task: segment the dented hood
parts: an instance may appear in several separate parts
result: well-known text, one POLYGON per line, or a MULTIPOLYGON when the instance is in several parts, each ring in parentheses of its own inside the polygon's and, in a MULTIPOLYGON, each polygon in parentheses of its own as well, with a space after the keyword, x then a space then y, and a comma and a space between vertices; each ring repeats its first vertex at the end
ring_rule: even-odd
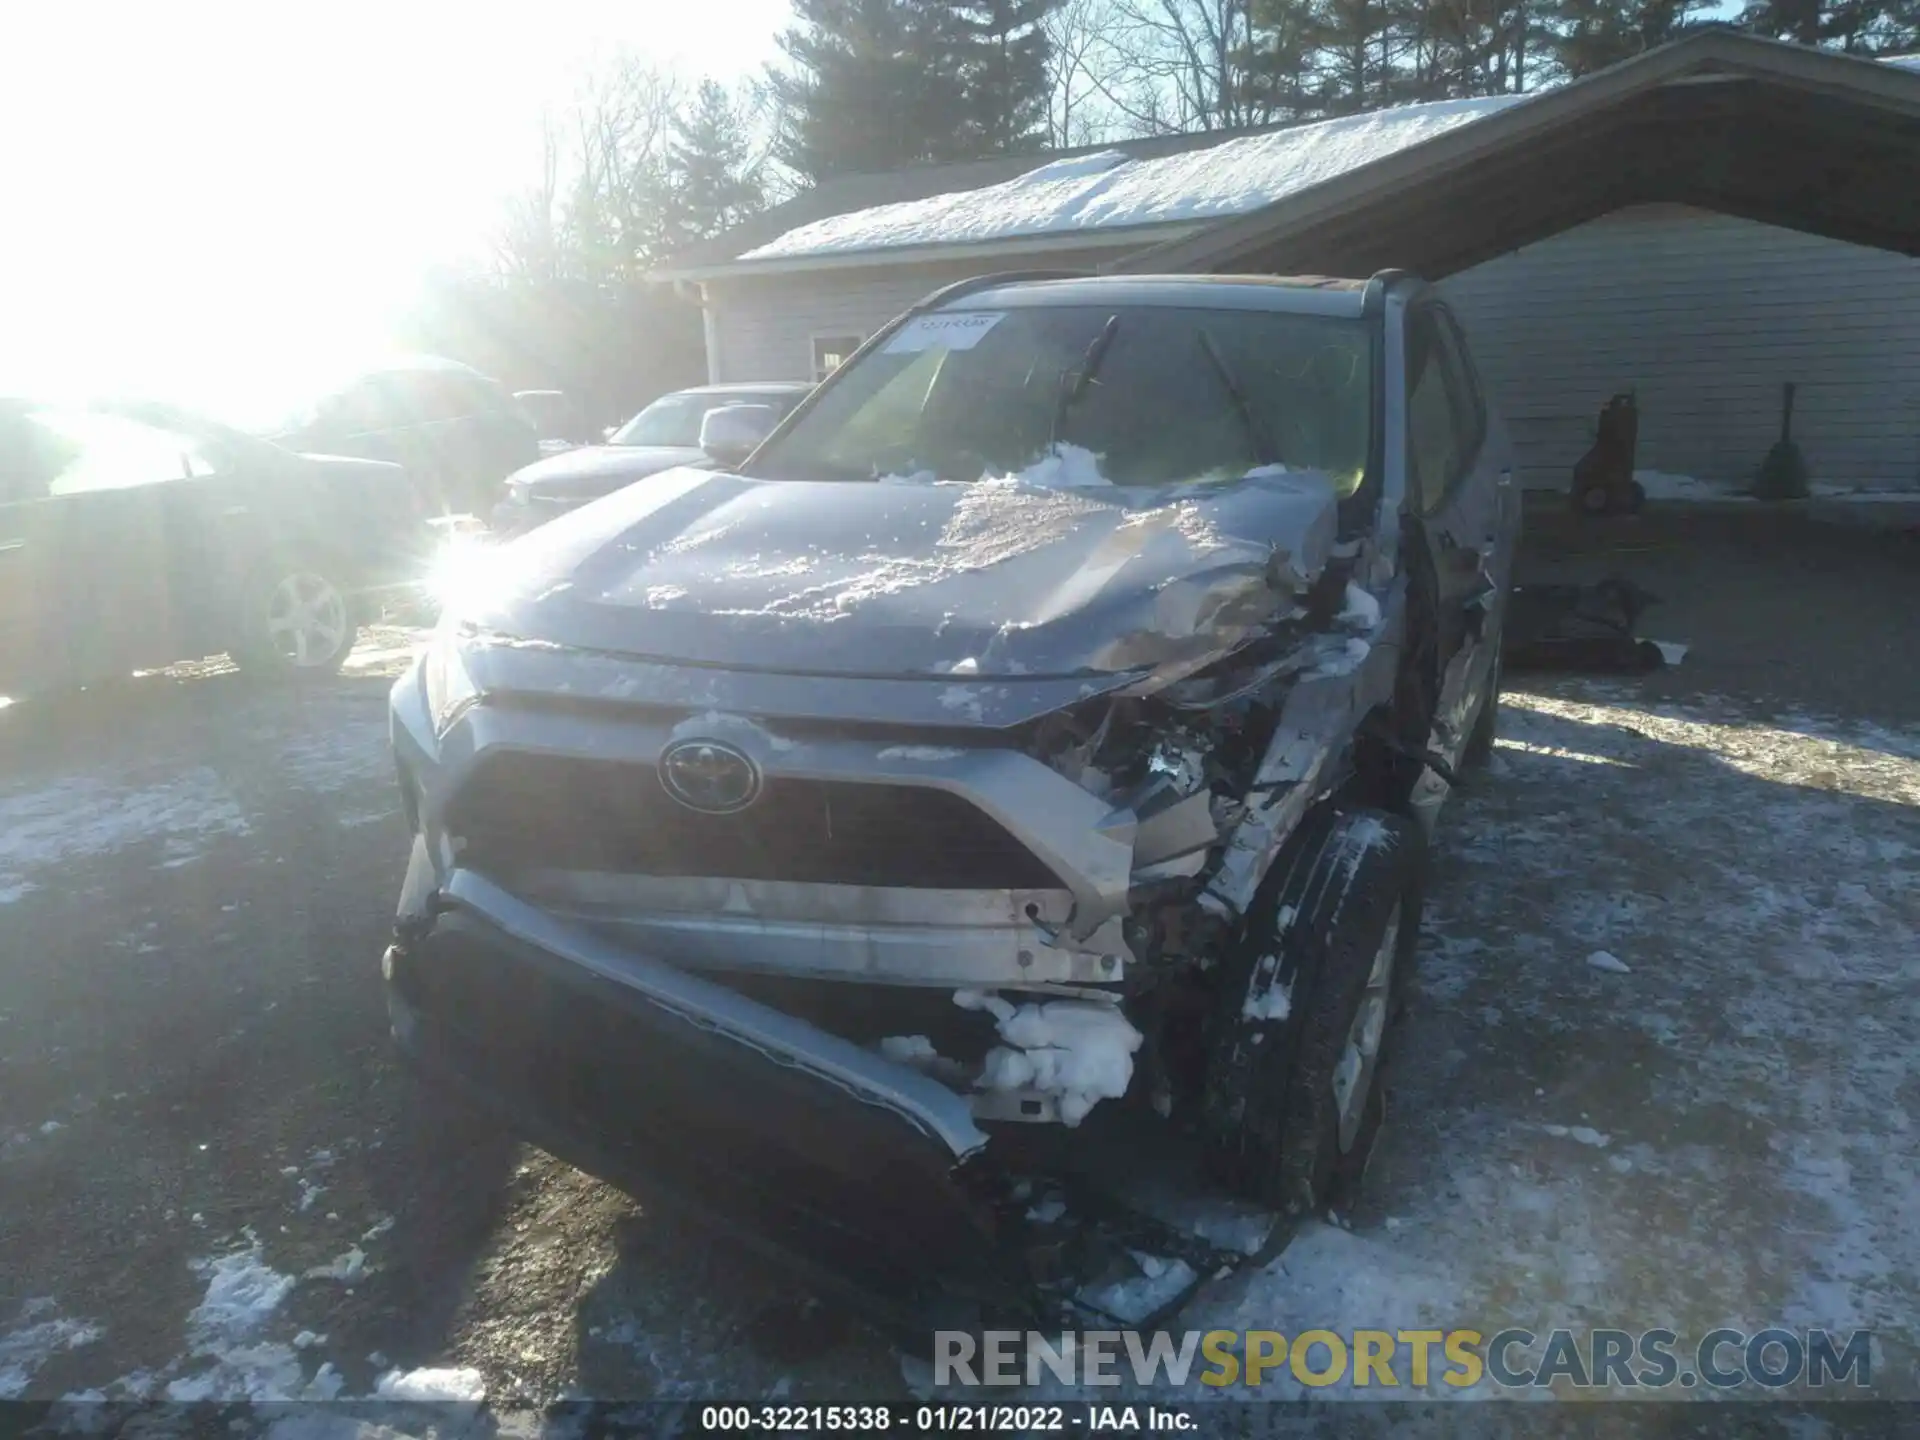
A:
POLYGON ((461 620, 525 640, 725 667, 852 675, 1062 675, 1112 673, 1194 661, 1230 648, 1292 606, 1297 588, 1321 571, 1336 536, 1336 500, 1330 481, 1316 474, 1268 473, 1232 482, 1150 489, 1049 489, 1013 479, 968 484, 770 481, 679 469, 569 514, 506 547, 492 593, 462 607, 461 620))

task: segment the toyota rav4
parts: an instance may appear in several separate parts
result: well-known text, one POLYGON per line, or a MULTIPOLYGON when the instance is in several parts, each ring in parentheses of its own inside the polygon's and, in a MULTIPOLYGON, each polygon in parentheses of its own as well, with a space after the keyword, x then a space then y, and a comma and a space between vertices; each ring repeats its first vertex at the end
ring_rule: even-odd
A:
POLYGON ((1126 1133, 1128 1165, 1190 1168, 1280 1214, 1321 1208, 1359 1175, 1381 1119, 1383 1063, 1419 933, 1424 847, 1454 777, 1492 744, 1500 631, 1520 511, 1506 441, 1450 311, 1417 279, 1391 272, 1362 281, 1258 277, 988 278, 938 292, 875 336, 736 468, 673 471, 572 512, 502 550, 488 590, 458 604, 392 698, 392 734, 414 842, 385 969, 397 1042, 423 1068, 494 1104, 532 1141, 632 1189, 677 1191, 873 1294, 974 1293, 1035 1278, 1035 1184, 1096 1133, 1126 1133))

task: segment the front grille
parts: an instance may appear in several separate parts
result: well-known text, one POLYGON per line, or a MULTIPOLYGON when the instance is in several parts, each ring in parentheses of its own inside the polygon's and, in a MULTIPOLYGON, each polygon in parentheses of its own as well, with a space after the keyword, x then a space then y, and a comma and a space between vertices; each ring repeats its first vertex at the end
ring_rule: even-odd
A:
POLYGON ((758 799, 744 812, 715 816, 688 809, 666 794, 652 766, 509 753, 488 758, 455 800, 447 817, 450 831, 465 841, 462 863, 496 874, 548 869, 910 888, 983 889, 1055 889, 1061 883, 1033 853, 982 811, 958 796, 924 787, 768 778, 758 799))

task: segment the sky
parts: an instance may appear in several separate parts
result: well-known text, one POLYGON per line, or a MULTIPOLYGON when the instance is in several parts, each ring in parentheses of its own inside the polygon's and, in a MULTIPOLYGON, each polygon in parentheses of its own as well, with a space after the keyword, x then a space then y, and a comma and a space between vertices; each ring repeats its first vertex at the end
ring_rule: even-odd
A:
POLYGON ((169 0, 165 3, 65 1, 16 7, 7 20, 8 75, 0 88, 0 184, 10 189, 0 232, 0 394, 140 393, 192 403, 245 420, 384 347, 391 322, 431 267, 482 258, 505 197, 536 176, 542 109, 565 103, 584 70, 617 49, 729 81, 760 72, 790 11, 786 0, 540 0, 540 4, 370 0, 169 0))

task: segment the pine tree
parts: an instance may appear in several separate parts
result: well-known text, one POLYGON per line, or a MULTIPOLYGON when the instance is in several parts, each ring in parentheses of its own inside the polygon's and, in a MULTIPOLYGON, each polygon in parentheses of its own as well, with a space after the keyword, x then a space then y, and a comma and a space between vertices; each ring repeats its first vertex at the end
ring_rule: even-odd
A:
POLYGON ((1247 47, 1236 59, 1240 90, 1256 113, 1283 119, 1305 119, 1319 114, 1321 99, 1315 73, 1317 23, 1304 0, 1252 0, 1249 18, 1251 36, 1247 47))
POLYGON ((837 174, 879 171, 965 157, 970 143, 957 119, 963 112, 964 87, 953 65, 953 27, 945 6, 930 0, 792 0, 798 24, 779 39, 793 68, 771 74, 771 85, 781 111, 780 157, 802 177, 813 182, 837 174))
POLYGON ((963 91, 964 144, 976 154, 1029 153, 1044 147, 1050 81, 1048 37, 1042 25, 1063 0, 949 0, 947 45, 963 91))
POLYGON ((1302 34, 1311 57, 1310 73, 1315 77, 1311 93, 1320 112, 1329 115, 1349 114, 1372 109, 1407 98, 1409 77, 1403 69, 1403 57, 1410 46, 1405 24, 1408 6, 1399 0, 1306 0, 1302 34))
POLYGON ((1902 54, 1920 46, 1920 5, 1913 0, 1753 0, 1741 14, 1740 23, 1760 33, 1807 45, 1820 45, 1866 55, 1902 54))
POLYGON ((1714 0, 1558 0, 1555 6, 1552 48, 1560 70, 1575 77, 1598 70, 1680 37, 1696 24, 1714 0))
POLYGON ((753 157, 747 122, 735 100, 713 79, 702 80, 689 108, 674 119, 667 149, 669 184, 668 221, 676 246, 717 234, 764 207, 766 191, 753 157))
POLYGON ((1536 81, 1551 40, 1542 0, 1429 0, 1404 12, 1412 48, 1405 66, 1409 73, 1403 87, 1405 98, 1423 100, 1518 93, 1536 81))

